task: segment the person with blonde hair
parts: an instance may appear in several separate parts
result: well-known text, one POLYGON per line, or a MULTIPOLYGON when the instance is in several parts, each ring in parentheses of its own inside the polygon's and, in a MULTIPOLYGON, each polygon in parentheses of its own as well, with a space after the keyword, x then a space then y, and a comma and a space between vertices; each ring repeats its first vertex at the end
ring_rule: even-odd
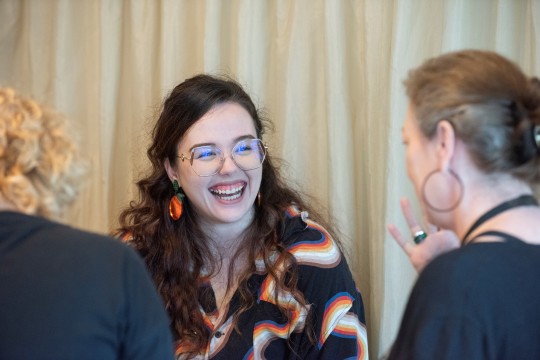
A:
POLYGON ((515 63, 494 52, 473 50, 465 50, 446 54, 430 59, 410 72, 405 84, 410 104, 402 131, 406 152, 407 171, 428 222, 427 228, 423 229, 412 214, 406 201, 401 203, 416 245, 406 239, 393 224, 388 229, 421 272, 409 299, 397 338, 390 354, 389 359, 540 359, 540 290, 536 285, 540 276, 540 209, 532 188, 540 181, 540 80, 535 77, 529 79, 515 63))
POLYGON ((62 116, 9 88, 0 88, 0 359, 89 359, 161 360, 173 358, 171 336, 165 311, 142 261, 134 251, 119 241, 107 237, 78 230, 51 220, 60 218, 77 196, 85 170, 76 145, 62 116))

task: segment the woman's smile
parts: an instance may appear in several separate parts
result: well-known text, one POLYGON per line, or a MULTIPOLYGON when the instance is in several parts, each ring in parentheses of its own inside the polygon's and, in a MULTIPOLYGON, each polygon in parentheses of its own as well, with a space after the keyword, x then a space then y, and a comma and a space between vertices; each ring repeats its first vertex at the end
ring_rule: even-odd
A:
POLYGON ((225 202, 232 202, 239 199, 243 195, 243 191, 246 186, 246 182, 243 181, 232 184, 219 184, 211 187, 209 190, 218 200, 225 202))

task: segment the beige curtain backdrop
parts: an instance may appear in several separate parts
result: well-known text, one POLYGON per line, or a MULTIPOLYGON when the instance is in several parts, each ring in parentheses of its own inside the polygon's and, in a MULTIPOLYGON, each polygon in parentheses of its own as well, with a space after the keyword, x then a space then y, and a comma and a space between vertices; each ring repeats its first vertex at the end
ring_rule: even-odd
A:
POLYGON ((365 301, 372 359, 380 357, 393 342, 415 274, 401 250, 385 232, 387 222, 395 222, 406 232, 398 204, 400 196, 413 196, 405 173, 400 131, 407 101, 401 84, 409 68, 419 65, 426 58, 454 49, 473 48, 496 50, 516 61, 530 74, 540 75, 540 0, 168 0, 0 0, 0 84, 11 86, 57 108, 71 119, 81 135, 82 148, 91 165, 83 195, 66 220, 77 226, 104 233, 114 227, 120 209, 136 196, 134 182, 147 166, 145 154, 149 124, 159 110, 162 99, 176 84, 197 73, 229 74, 241 82, 275 125, 275 131, 266 137, 273 155, 285 159, 283 171, 297 186, 316 197, 339 226, 350 263, 365 301))

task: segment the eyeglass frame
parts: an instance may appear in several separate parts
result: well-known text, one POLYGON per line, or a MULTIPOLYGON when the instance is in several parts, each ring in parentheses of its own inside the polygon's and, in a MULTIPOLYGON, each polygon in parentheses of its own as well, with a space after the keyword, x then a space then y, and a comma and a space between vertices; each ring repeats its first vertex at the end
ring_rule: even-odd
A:
MULTIPOLYGON (((202 147, 208 146, 210 145, 201 145, 190 148, 191 157, 187 157, 182 153, 176 156, 183 162, 189 159, 191 169, 200 177, 207 177, 212 176, 218 173, 222 170, 225 160, 226 156, 224 151, 216 145, 212 145, 220 151, 221 156, 220 165, 214 173, 206 175, 201 175, 197 173, 193 167, 193 154, 195 150, 202 147)), ((265 160, 268 152, 268 145, 258 138, 247 138, 239 140, 235 143, 231 150, 235 148, 240 142, 248 140, 250 141, 257 140, 262 145, 263 153, 263 157, 261 161, 259 166, 249 169, 244 169, 237 163, 232 154, 232 152, 227 155, 230 157, 236 166, 240 169, 244 171, 248 171, 257 169, 261 167, 265 160)))

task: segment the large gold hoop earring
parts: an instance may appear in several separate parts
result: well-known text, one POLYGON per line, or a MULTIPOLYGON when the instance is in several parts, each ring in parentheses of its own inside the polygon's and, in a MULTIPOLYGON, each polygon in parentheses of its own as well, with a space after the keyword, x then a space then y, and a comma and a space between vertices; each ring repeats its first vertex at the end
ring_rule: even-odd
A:
POLYGON ((423 202, 425 203, 428 208, 434 211, 439 212, 448 212, 454 210, 461 202, 463 198, 464 194, 464 186, 462 181, 456 173, 449 168, 448 173, 456 181, 459 187, 459 194, 458 198, 456 202, 450 206, 445 208, 441 207, 434 206, 428 199, 426 192, 426 185, 431 178, 436 174, 440 172, 444 177, 444 172, 436 169, 429 173, 424 180, 422 184, 421 190, 421 194, 423 202))

